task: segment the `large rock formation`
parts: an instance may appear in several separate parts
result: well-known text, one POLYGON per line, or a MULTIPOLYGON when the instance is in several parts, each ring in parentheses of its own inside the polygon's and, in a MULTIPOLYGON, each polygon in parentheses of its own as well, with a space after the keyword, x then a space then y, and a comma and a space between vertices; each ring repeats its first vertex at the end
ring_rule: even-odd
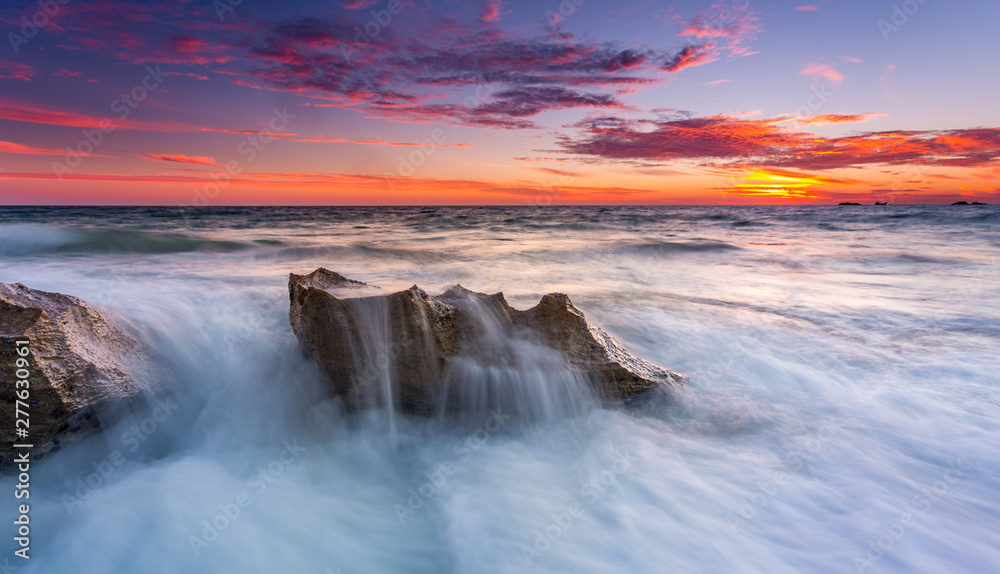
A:
POLYGON ((13 460, 13 442, 32 444, 35 457, 116 420, 132 404, 143 397, 143 389, 151 386, 154 379, 150 350, 137 327, 112 311, 93 307, 75 297, 31 289, 20 284, 0 283, 0 398, 0 456, 4 462, 13 460), (29 414, 30 425, 24 438, 15 435, 18 370, 27 371, 29 384, 28 409, 20 408, 29 414), (17 341, 29 341, 30 354, 21 358, 17 341))
POLYGON ((403 412, 422 414, 453 410, 460 405, 460 385, 456 385, 456 363, 471 364, 493 371, 515 370, 524 366, 523 344, 542 346, 555 360, 547 360, 544 352, 529 353, 531 357, 541 357, 530 368, 563 370, 585 378, 598 396, 609 403, 624 399, 657 386, 677 382, 682 376, 631 355, 614 338, 589 322, 564 294, 548 294, 533 308, 521 312, 509 306, 501 293, 486 295, 456 286, 434 298, 416 286, 387 295, 376 288, 322 268, 307 275, 289 275, 290 323, 304 351, 317 360, 336 391, 352 409, 389 403, 403 412))

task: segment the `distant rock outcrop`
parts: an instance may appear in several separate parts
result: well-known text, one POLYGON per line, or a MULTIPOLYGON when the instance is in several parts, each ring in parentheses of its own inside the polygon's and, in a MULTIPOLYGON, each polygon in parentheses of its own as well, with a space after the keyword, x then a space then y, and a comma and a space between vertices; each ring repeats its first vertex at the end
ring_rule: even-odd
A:
POLYGON ((110 310, 96 308, 75 297, 31 289, 23 285, 0 283, 0 375, 3 391, 0 395, 0 453, 3 461, 13 460, 12 443, 33 444, 31 451, 36 457, 118 419, 128 407, 143 397, 143 389, 152 387, 154 376, 150 349, 135 325, 110 310), (18 406, 30 416, 26 437, 16 437, 15 420, 18 406), (28 374, 28 407, 16 404, 19 375, 28 374), (30 351, 25 358, 20 355, 18 341, 27 341, 30 351))
POLYGON ((447 394, 449 366, 460 357, 500 368, 517 368, 504 350, 497 333, 513 333, 530 338, 561 356, 561 368, 587 377, 597 394, 606 401, 619 401, 660 385, 678 382, 682 376, 629 354, 612 336, 590 323, 563 293, 546 294, 536 306, 523 312, 510 307, 501 293, 486 295, 455 286, 440 295, 430 296, 417 286, 388 295, 371 286, 321 268, 307 275, 289 275, 290 323, 304 351, 317 360, 330 381, 335 392, 344 398, 348 408, 356 409, 391 400, 401 412, 424 414, 456 409, 459 402, 447 394), (392 389, 391 399, 379 394, 378 386, 388 386, 392 389))

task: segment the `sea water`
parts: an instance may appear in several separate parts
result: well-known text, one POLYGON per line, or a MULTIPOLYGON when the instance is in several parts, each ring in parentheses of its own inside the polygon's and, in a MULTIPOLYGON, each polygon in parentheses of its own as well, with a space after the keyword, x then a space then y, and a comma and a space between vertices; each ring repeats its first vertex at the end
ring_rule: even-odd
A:
POLYGON ((1000 231, 1000 209, 991 206, 719 207, 295 208, 3 208, 0 212, 0 281, 73 295, 117 311, 145 328, 173 390, 127 418, 33 463, 31 478, 31 560, 14 558, 15 475, 2 474, 3 558, 20 573, 270 572, 325 573, 1000 572, 1000 231), (347 414, 314 363, 302 355, 288 322, 287 273, 307 273, 320 266, 392 291, 417 284, 433 296, 456 284, 484 293, 502 292, 515 308, 527 309, 546 293, 561 292, 634 354, 688 376, 683 385, 650 394, 633 404, 602 406, 575 390, 573 381, 547 380, 543 352, 517 340, 490 341, 520 358, 498 370, 458 362, 460 374, 511 394, 513 409, 470 409, 481 420, 410 417, 385 407, 347 414))

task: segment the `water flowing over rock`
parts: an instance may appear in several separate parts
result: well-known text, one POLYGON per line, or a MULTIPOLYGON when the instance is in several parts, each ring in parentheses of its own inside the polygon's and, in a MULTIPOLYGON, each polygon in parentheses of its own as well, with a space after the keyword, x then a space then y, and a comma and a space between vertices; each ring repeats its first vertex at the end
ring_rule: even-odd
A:
POLYGON ((426 415, 457 412, 483 412, 491 408, 514 408, 536 418, 598 401, 618 402, 658 386, 678 382, 682 376, 629 354, 612 336, 590 323, 565 294, 546 294, 535 307, 522 311, 511 308, 501 293, 486 295, 455 286, 440 295, 430 296, 417 286, 393 294, 322 268, 307 275, 289 275, 290 323, 304 351, 317 360, 334 388, 351 410, 380 406, 403 412, 426 415))
POLYGON ((0 432, 0 452, 4 461, 13 460, 13 442, 32 444, 31 452, 36 456, 85 435, 102 426, 116 421, 129 407, 144 397, 144 390, 159 386, 150 360, 151 352, 138 327, 111 310, 96 308, 75 297, 31 289, 21 284, 0 283, 0 366, 4 392, 0 398, 3 426, 0 432), (30 423, 27 437, 15 438, 16 383, 18 370, 27 370, 30 385, 27 411, 30 423), (19 362, 19 340, 28 340, 27 364, 19 362))

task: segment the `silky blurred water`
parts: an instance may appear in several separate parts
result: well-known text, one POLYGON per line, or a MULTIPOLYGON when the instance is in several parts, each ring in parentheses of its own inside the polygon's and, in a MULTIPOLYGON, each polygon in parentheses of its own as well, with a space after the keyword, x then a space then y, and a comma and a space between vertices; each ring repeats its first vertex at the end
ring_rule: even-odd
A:
MULTIPOLYGON (((175 390, 159 404, 32 465, 32 559, 13 558, 13 528, 6 519, 2 548, 18 572, 294 572, 298 573, 719 572, 996 572, 1000 567, 1000 265, 1000 209, 990 206, 869 206, 865 207, 281 208, 3 208, 0 212, 0 280, 73 295, 115 309, 148 329, 175 390), (320 266, 392 290, 417 284, 434 295, 457 283, 479 292, 503 292, 514 307, 527 308, 548 292, 562 292, 635 354, 689 376, 685 385, 625 407, 574 409, 555 419, 490 416, 463 425, 373 412, 345 416, 312 363, 301 355, 288 324, 287 276, 320 266)), ((15 516, 14 475, 2 475, 3 517, 15 516)))

